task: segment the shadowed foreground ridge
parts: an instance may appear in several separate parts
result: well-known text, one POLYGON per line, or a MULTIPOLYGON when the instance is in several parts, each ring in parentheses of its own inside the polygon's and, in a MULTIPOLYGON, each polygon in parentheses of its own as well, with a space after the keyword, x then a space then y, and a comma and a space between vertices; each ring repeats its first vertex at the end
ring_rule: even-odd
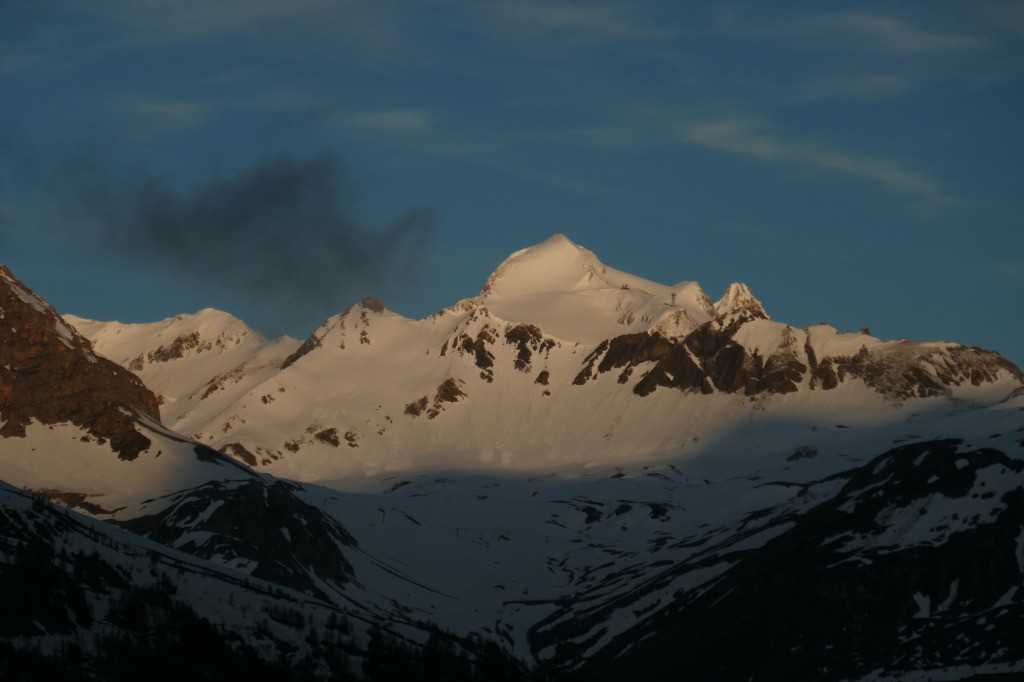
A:
MULTIPOLYGON (((667 608, 581 665, 598 679, 665 679, 685 669, 696 679, 803 679, 844 680, 881 670, 897 677, 914 672, 998 663, 1024 666, 1024 597, 1021 547, 1024 542, 1024 462, 992 448, 958 452, 957 441, 936 441, 898 447, 821 485, 843 484, 837 495, 803 513, 779 514, 759 530, 785 529, 756 551, 740 551, 706 559, 732 563, 722 576, 692 594, 679 594, 667 608)), ((668 570, 685 571, 696 567, 683 565, 668 570)))

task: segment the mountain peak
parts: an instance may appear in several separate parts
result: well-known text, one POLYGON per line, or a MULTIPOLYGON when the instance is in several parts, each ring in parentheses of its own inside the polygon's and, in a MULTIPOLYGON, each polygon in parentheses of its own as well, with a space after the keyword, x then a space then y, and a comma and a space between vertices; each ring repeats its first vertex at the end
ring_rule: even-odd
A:
POLYGON ((578 251, 587 251, 575 243, 562 233, 555 233, 544 241, 539 244, 531 248, 536 249, 548 249, 552 250, 561 249, 565 250, 572 249, 578 251))
POLYGON ((558 233, 539 244, 513 253, 488 278, 481 295, 506 295, 517 296, 557 291, 570 291, 593 288, 592 282, 598 279, 607 270, 594 253, 574 243, 562 234, 558 233))
MULTIPOLYGON (((46 324, 39 324, 40 328, 46 328, 59 339, 61 343, 69 348, 80 348, 88 357, 92 358, 92 345, 67 324, 51 305, 22 283, 7 266, 0 264, 0 298, 6 297, 11 302, 5 305, 0 303, 0 320, 12 313, 6 309, 13 307, 17 308, 21 304, 26 304, 30 307, 32 316, 40 320, 45 320, 46 324)), ((15 333, 16 329, 12 328, 10 332, 15 333)))
POLYGON ((383 302, 376 298, 371 296, 366 296, 359 302, 359 306, 372 312, 381 313, 389 312, 387 308, 383 302))
POLYGON ((715 311, 720 317, 736 313, 745 313, 755 318, 770 319, 759 300, 753 294, 749 287, 745 284, 736 282, 729 285, 725 294, 714 306, 715 311))

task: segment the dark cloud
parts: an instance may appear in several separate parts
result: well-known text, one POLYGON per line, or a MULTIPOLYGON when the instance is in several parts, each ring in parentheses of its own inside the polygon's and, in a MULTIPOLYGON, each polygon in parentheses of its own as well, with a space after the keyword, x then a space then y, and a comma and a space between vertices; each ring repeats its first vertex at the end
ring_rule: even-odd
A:
POLYGON ((357 197, 337 156, 325 153, 307 159, 283 156, 267 159, 235 174, 183 191, 158 178, 95 180, 89 168, 79 168, 73 174, 83 220, 102 243, 133 258, 164 267, 252 302, 276 307, 279 320, 289 323, 312 312, 326 317, 365 293, 385 294, 412 280, 432 236, 435 222, 432 210, 422 207, 412 208, 389 224, 373 230, 356 216, 357 197))

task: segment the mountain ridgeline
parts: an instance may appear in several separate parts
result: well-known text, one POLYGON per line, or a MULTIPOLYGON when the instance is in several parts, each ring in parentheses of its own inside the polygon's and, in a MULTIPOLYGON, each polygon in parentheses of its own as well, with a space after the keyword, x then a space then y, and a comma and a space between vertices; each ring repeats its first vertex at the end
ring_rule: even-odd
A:
POLYGON ((231 316, 211 310, 150 324, 127 325, 70 319, 104 354, 134 369, 163 399, 165 419, 172 428, 270 473, 322 480, 424 464, 529 469, 554 463, 622 463, 676 455, 682 448, 709 441, 763 409, 799 416, 814 402, 830 405, 840 412, 857 412, 861 419, 883 419, 906 400, 1005 394, 1022 385, 1021 371, 996 353, 949 343, 882 341, 865 332, 841 333, 825 324, 800 329, 772 320, 747 286, 735 283, 714 303, 694 281, 666 286, 607 267, 591 252, 560 235, 511 255, 488 279, 481 292, 423 320, 406 319, 370 297, 327 320, 303 342, 286 338, 268 342, 231 316), (679 420, 670 415, 707 410, 711 404, 719 414, 717 420, 679 420))
POLYGON ((153 323, 129 324, 63 317, 4 268, 0 268, 0 654, 3 679, 121 680, 152 669, 154 679, 249 677, 258 679, 723 680, 998 679, 1024 671, 1024 375, 999 354, 950 343, 887 341, 822 325, 798 328, 773 320, 747 286, 734 283, 716 303, 694 281, 665 286, 606 266, 591 252, 560 235, 506 258, 479 293, 420 321, 404 318, 370 297, 329 318, 306 339, 267 339, 230 314, 210 309, 153 323))

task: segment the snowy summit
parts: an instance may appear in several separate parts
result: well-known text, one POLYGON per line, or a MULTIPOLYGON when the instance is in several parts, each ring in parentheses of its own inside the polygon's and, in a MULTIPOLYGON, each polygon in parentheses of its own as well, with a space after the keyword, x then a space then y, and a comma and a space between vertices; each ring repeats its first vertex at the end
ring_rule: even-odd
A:
POLYGON ((909 399, 935 400, 1004 397, 1021 385, 1020 371, 997 355, 944 343, 886 342, 863 333, 842 333, 823 325, 801 329, 771 319, 746 284, 734 283, 715 304, 695 281, 664 285, 607 266, 591 251, 558 234, 537 245, 513 253, 489 276, 480 293, 422 320, 407 319, 369 298, 328 319, 302 343, 290 338, 267 341, 230 315, 208 310, 147 325, 91 322, 70 318, 100 352, 133 369, 162 397, 164 421, 171 427, 256 467, 305 480, 331 480, 352 474, 437 466, 531 468, 559 465, 646 461, 702 450, 726 435, 764 420, 803 419, 808 410, 856 415, 853 419, 867 424, 891 419, 909 399))

